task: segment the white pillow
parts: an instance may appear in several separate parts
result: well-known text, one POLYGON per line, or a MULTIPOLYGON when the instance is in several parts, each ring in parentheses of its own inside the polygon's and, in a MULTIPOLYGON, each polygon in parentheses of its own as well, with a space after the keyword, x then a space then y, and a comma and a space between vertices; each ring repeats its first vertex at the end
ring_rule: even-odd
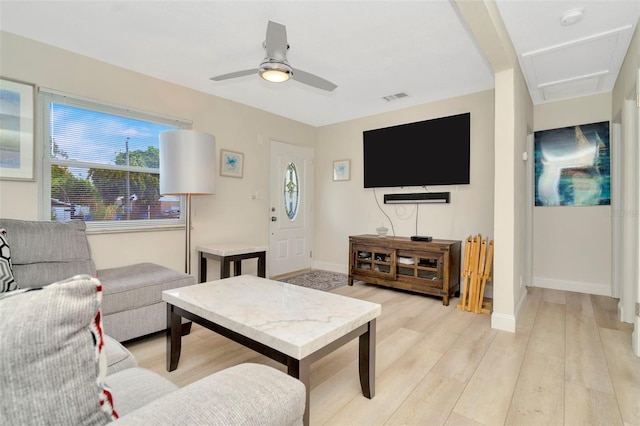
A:
POLYGON ((100 306, 103 287, 98 280, 87 275, 81 275, 43 287, 21 289, 0 294, 0 387, 2 395, 0 399, 0 418, 4 424, 68 424, 103 425, 117 418, 109 390, 104 387, 106 368, 100 306))

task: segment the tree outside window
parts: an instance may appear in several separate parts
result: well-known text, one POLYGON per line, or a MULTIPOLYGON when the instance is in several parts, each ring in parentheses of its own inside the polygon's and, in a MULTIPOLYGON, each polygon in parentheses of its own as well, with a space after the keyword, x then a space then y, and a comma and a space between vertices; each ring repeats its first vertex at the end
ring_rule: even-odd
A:
POLYGON ((115 114, 69 104, 67 99, 62 103, 45 99, 48 113, 48 124, 43 165, 47 170, 43 173, 48 180, 51 219, 60 221, 72 219, 83 219, 90 222, 103 222, 173 220, 180 217, 180 199, 176 197, 162 197, 159 192, 159 132, 178 127, 130 116, 135 114, 125 110, 126 115, 115 114))

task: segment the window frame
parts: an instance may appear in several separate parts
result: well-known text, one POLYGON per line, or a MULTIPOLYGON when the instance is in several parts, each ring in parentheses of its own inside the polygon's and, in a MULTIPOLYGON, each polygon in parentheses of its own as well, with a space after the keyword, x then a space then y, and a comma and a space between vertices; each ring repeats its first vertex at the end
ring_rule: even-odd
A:
MULTIPOLYGON (((192 122, 186 120, 143 111, 83 98, 49 89, 39 88, 37 96, 37 119, 39 124, 37 130, 39 169, 41 173, 39 189, 39 220, 51 221, 51 168, 53 164, 64 167, 91 168, 99 168, 107 170, 129 171, 139 173, 159 173, 159 169, 97 163, 82 161, 52 158, 50 154, 51 125, 50 118, 50 102, 112 115, 165 125, 172 126, 178 129, 192 129, 192 122)), ((171 219, 126 220, 110 221, 87 221, 87 233, 111 233, 168 230, 185 227, 185 197, 180 195, 180 217, 171 219)))

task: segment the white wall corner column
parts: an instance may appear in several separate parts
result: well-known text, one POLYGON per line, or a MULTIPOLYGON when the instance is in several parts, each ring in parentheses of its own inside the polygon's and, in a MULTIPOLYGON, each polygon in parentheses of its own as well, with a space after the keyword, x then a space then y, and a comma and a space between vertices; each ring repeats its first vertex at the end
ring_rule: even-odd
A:
POLYGON ((520 140, 520 131, 526 132, 526 122, 524 129, 520 129, 523 121, 528 121, 532 116, 530 98, 524 110, 516 114, 516 110, 527 102, 522 93, 524 83, 521 74, 516 53, 495 2, 487 1, 474 2, 455 0, 453 3, 482 50, 495 75, 494 158, 494 233, 495 249, 493 283, 493 301, 492 328, 515 332, 517 320, 516 302, 520 304, 522 299, 526 297, 526 291, 522 283, 523 271, 527 262, 522 259, 526 250, 522 240, 524 232, 516 229, 517 222, 521 222, 516 216, 523 213, 523 196, 517 195, 515 191, 522 191, 525 184, 524 167, 521 160, 517 167, 515 158, 522 158, 522 152, 526 144, 526 135, 520 140))
POLYGON ((514 132, 513 89, 514 73, 512 69, 495 73, 496 82, 495 94, 496 98, 495 107, 496 111, 495 120, 495 167, 494 190, 494 231, 495 247, 493 287, 494 291, 493 311, 491 323, 493 328, 512 332, 516 331, 516 322, 514 298, 514 286, 518 285, 515 281, 515 267, 517 248, 515 244, 515 175, 515 170, 513 162, 515 148, 513 138, 514 132))

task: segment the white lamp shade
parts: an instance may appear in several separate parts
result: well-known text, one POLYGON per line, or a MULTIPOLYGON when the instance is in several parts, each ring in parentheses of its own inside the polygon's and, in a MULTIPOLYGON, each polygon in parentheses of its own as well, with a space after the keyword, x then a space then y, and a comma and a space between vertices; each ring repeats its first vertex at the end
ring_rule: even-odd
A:
POLYGON ((202 195, 215 193, 216 157, 215 139, 213 135, 193 130, 168 130, 160 133, 159 138, 160 145, 159 149, 160 171, 160 195, 180 195, 189 194, 202 195))

